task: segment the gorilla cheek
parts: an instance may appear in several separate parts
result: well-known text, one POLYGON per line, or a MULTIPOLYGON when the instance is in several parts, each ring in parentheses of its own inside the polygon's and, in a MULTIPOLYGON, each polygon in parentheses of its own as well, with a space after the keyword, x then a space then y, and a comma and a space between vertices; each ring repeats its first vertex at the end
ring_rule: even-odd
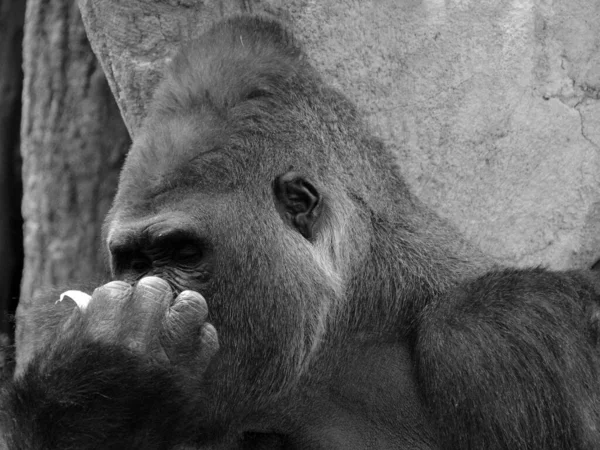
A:
MULTIPOLYGON (((304 371, 322 332, 324 322, 320 316, 326 290, 318 276, 310 277, 306 275, 310 255, 301 248, 299 256, 294 248, 300 239, 287 230, 283 239, 279 233, 282 229, 280 223, 277 229, 263 230, 257 243, 256 235, 253 231, 254 243, 247 239, 245 246, 222 248, 215 269, 215 277, 210 283, 212 292, 205 296, 208 304, 210 320, 218 331, 221 347, 218 372, 222 375, 214 382, 224 384, 232 399, 244 398, 246 394, 238 390, 242 388, 232 384, 227 380, 250 379, 264 391, 274 395, 280 394, 293 384, 304 371)), ((308 273, 315 271, 309 268, 308 273)))

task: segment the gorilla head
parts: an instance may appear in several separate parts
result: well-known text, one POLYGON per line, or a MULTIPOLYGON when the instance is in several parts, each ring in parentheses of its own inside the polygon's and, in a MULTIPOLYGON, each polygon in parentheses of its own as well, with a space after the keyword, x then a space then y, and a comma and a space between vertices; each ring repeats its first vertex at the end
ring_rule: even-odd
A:
POLYGON ((448 248, 464 245, 411 197, 397 171, 392 155, 370 136, 352 104, 342 94, 325 85, 295 41, 279 24, 258 18, 236 18, 218 26, 178 54, 157 91, 142 131, 137 135, 122 172, 118 193, 105 228, 114 277, 132 281, 151 274, 167 279, 175 290, 193 289, 206 296, 212 322, 220 334, 221 351, 208 376, 216 384, 206 392, 219 392, 219 399, 231 394, 236 404, 250 403, 255 407, 284 393, 304 373, 325 343, 341 342, 357 333, 409 336, 422 306, 436 292, 449 286, 457 273, 471 269, 465 258, 449 256, 448 248))
POLYGON ((230 21, 227 27, 218 28, 177 55, 156 94, 151 111, 126 160, 114 206, 107 221, 107 239, 115 277, 131 281, 151 273, 167 279, 175 290, 192 289, 202 293, 209 303, 211 322, 218 328, 223 351, 221 359, 232 381, 248 378, 277 393, 305 370, 334 318, 345 302, 347 285, 353 271, 368 254, 367 211, 356 201, 366 195, 363 185, 353 186, 344 174, 355 173, 372 178, 377 176, 365 155, 363 162, 346 156, 365 144, 355 140, 361 124, 354 119, 354 112, 341 96, 325 88, 298 47, 278 24, 253 21, 230 21), (259 365, 243 363, 251 360, 263 362, 259 365))

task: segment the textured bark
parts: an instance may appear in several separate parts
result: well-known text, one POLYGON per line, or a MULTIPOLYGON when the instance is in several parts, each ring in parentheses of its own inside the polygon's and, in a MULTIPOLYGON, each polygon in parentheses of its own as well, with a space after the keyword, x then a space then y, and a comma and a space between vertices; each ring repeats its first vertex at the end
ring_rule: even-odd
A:
POLYGON ((102 63, 130 131, 134 134, 144 116, 144 110, 166 58, 180 42, 202 33, 215 21, 232 13, 251 12, 271 14, 288 23, 305 44, 306 51, 329 82, 339 87, 359 104, 376 133, 397 153, 400 169, 416 194, 500 262, 524 266, 542 264, 556 268, 588 267, 600 257, 600 30, 600 2, 596 0, 455 2, 399 0, 366 1, 340 0, 201 0, 79 0, 91 44, 102 63))
POLYGON ((18 295, 22 264, 22 223, 20 210, 21 202, 21 185, 19 153, 19 126, 21 106, 22 71, 21 73, 22 51, 21 47, 25 8, 25 3, 8 0, 0 0, 0 212, 0 272, 1 276, 0 281, 0 373, 8 364, 6 350, 13 334, 12 325, 8 317, 14 313, 18 295))
POLYGON ((31 0, 27 2, 24 43, 24 75, 21 147, 23 167, 24 268, 16 338, 18 364, 26 359, 29 351, 28 336, 35 332, 28 321, 27 310, 38 291, 54 286, 71 286, 79 281, 97 281, 104 276, 106 269, 100 249, 101 224, 114 194, 121 164, 129 144, 129 138, 103 73, 89 46, 76 3, 70 0, 31 0))

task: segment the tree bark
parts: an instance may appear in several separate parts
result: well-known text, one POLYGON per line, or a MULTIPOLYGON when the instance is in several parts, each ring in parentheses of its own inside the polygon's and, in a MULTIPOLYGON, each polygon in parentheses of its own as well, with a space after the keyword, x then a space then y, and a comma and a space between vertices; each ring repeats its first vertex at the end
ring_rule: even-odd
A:
POLYGON ((97 283, 107 274, 100 245, 101 225, 115 192, 120 168, 129 144, 129 137, 102 71, 89 46, 76 3, 71 0, 28 0, 25 19, 23 108, 21 130, 21 150, 23 161, 24 268, 16 336, 17 352, 17 371, 31 352, 28 336, 33 332, 27 316, 28 307, 41 290, 56 286, 70 287, 81 280, 97 283))
POLYGON ((362 1, 346 0, 220 0, 204 1, 182 0, 79 0, 91 45, 101 61, 131 134, 135 134, 166 59, 182 40, 194 38, 223 16, 245 12, 269 14, 287 23, 304 44, 308 55, 328 82, 340 88, 359 105, 373 129, 397 155, 402 174, 418 196, 499 262, 517 266, 546 265, 558 269, 590 266, 600 258, 600 50, 600 1, 580 0, 557 2, 445 2, 402 0, 362 1))
POLYGON ((0 272, 2 276, 0 283, 0 371, 6 370, 9 365, 8 349, 14 333, 10 317, 14 313, 18 296, 22 264, 22 222, 20 210, 21 202, 21 187, 19 145, 19 127, 21 108, 22 70, 22 41, 25 10, 25 3, 8 0, 0 0, 0 179, 0 251, 0 272))

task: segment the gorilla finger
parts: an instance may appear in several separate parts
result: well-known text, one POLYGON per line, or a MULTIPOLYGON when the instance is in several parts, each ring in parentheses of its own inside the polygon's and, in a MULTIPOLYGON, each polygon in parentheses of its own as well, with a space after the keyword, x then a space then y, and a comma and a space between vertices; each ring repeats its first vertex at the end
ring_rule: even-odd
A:
POLYGON ((132 286, 126 282, 120 281, 113 281, 94 290, 92 297, 86 309, 86 311, 90 318, 91 328, 97 328, 105 330, 109 328, 109 324, 113 322, 122 315, 122 311, 131 296, 132 290, 132 286))
POLYGON ((168 283, 156 276, 142 278, 137 284, 130 302, 126 308, 126 312, 123 317, 123 322, 127 323, 127 328, 122 330, 121 338, 126 340, 129 346, 141 352, 145 352, 150 344, 156 339, 156 335, 155 331, 161 323, 163 317, 173 297, 172 291, 168 283))
POLYGON ((168 283, 160 278, 153 276, 140 279, 136 286, 132 301, 133 301, 132 307, 135 312, 155 316, 159 312, 162 314, 172 301, 173 293, 168 283))
POLYGON ((63 333, 75 327, 75 324, 81 319, 83 312, 79 307, 73 307, 73 309, 71 313, 63 323, 61 326, 61 330, 63 333))
POLYGON ((168 310, 164 318, 161 334, 162 343, 165 348, 173 348, 178 347, 180 351, 189 344, 194 342, 194 336, 200 336, 201 329, 207 317, 208 311, 205 299, 198 293, 193 291, 183 291, 176 299, 174 304, 168 310))
POLYGON ((163 330, 161 337, 164 351, 171 363, 175 365, 180 365, 191 369, 194 374, 200 375, 205 371, 213 357, 219 349, 219 344, 218 337, 215 327, 208 323, 200 324, 194 335, 186 334, 174 334, 173 330, 163 330))
POLYGON ((219 349, 219 343, 217 331, 212 324, 207 323, 203 325, 200 337, 199 344, 195 349, 195 358, 196 362, 195 373, 203 373, 207 368, 210 362, 219 349))
POLYGON ((218 352, 219 348, 219 342, 218 335, 217 331, 213 325, 209 323, 205 323, 202 329, 201 336, 200 340, 203 351, 207 356, 211 357, 218 352))
POLYGON ((131 285, 123 281, 112 281, 94 290, 91 301, 95 302, 107 300, 111 301, 116 300, 121 300, 126 299, 130 296, 132 287, 131 285))
POLYGON ((175 300, 173 305, 170 309, 171 312, 179 316, 188 318, 197 323, 205 323, 208 313, 208 308, 207 303, 203 296, 197 292, 189 290, 187 290, 180 293, 175 300))

